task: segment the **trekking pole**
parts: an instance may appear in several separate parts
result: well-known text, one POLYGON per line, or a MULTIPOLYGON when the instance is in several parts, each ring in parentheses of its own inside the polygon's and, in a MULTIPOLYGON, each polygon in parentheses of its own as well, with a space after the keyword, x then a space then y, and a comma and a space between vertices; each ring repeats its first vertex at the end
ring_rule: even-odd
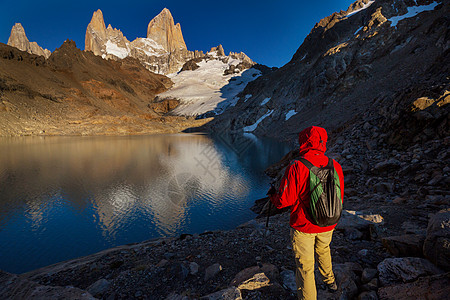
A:
POLYGON ((269 196, 269 206, 268 208, 266 221, 265 228, 266 233, 268 229, 269 220, 272 206, 272 203, 269 196))
MULTIPOLYGON (((262 258, 263 254, 265 246, 266 246, 266 236, 267 236, 269 220, 272 206, 272 203, 270 197, 270 193, 269 195, 269 206, 268 208, 266 221, 265 228, 263 231, 263 245, 260 257, 262 261, 262 258)), ((257 264, 260 269, 263 266, 260 260, 257 264)), ((272 182, 271 184, 271 188, 275 189, 275 188, 272 182)))

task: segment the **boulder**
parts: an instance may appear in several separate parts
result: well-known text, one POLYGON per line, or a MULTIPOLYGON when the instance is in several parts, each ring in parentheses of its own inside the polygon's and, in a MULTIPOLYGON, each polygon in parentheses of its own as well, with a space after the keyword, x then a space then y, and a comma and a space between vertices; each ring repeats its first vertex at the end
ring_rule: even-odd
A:
POLYGON ((266 275, 270 280, 274 280, 278 277, 279 273, 277 267, 271 264, 263 264, 262 267, 256 266, 247 268, 239 272, 234 278, 231 282, 230 285, 237 286, 255 276, 255 274, 262 273, 266 275))
POLYGON ((376 277, 378 271, 375 269, 368 268, 364 269, 361 276, 361 280, 363 283, 367 283, 369 282, 376 277))
POLYGON ((348 262, 344 264, 335 264, 333 267, 336 280, 338 287, 338 292, 341 296, 342 299, 352 299, 356 297, 358 292, 358 288, 355 281, 358 281, 359 277, 356 273, 362 272, 362 269, 360 265, 356 263, 348 262))
POLYGON ((45 286, 29 280, 20 278, 19 276, 2 271, 0 271, 0 298, 5 299, 71 299, 92 300, 96 299, 89 292, 70 286, 60 287, 62 286, 45 286))
POLYGON ((407 257, 405 258, 388 258, 382 261, 377 267, 379 275, 380 284, 383 286, 395 285, 395 284, 411 282, 421 277, 440 274, 443 272, 426 259, 414 257, 407 257))
POLYGON ((421 299, 436 300, 447 299, 450 294, 450 272, 448 273, 420 278, 413 282, 409 283, 399 284, 381 288, 378 291, 379 299, 382 300, 394 299, 398 300, 421 299))
POLYGON ((205 272, 204 281, 208 281, 209 280, 215 276, 222 270, 222 266, 218 263, 215 263, 207 268, 205 272))
POLYGON ((368 214, 356 211, 344 210, 342 213, 341 218, 336 226, 336 230, 344 231, 347 237, 348 238, 353 240, 360 239, 365 237, 367 238, 372 237, 373 233, 377 231, 376 227, 383 224, 384 220, 382 216, 378 214, 368 214))
POLYGON ((206 300, 242 300, 242 296, 240 291, 238 288, 234 287, 229 287, 229 288, 210 294, 205 296, 199 299, 206 300))
POLYGON ((254 275, 254 276, 247 280, 239 284, 238 289, 241 290, 256 290, 261 288, 270 286, 270 279, 263 273, 258 273, 254 275))
POLYGON ((448 271, 450 270, 450 208, 441 211, 436 214, 430 219, 427 230, 426 238, 424 242, 423 249, 424 255, 432 262, 436 265, 445 270, 448 271))
POLYGON ((407 234, 409 235, 394 236, 382 238, 382 242, 384 247, 393 255, 399 257, 423 257, 423 247, 425 239, 425 235, 411 234, 407 234))
POLYGON ((96 297, 101 297, 109 288, 111 284, 111 282, 107 280, 102 278, 103 279, 100 279, 87 288, 87 291, 96 297))

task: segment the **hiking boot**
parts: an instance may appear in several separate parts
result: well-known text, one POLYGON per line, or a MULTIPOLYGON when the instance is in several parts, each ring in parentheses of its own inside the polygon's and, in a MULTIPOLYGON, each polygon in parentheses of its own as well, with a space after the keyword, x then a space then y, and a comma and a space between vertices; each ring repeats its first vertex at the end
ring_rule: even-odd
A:
POLYGON ((328 291, 333 293, 337 291, 338 290, 338 286, 337 286, 336 282, 332 282, 334 283, 326 284, 327 288, 328 291))

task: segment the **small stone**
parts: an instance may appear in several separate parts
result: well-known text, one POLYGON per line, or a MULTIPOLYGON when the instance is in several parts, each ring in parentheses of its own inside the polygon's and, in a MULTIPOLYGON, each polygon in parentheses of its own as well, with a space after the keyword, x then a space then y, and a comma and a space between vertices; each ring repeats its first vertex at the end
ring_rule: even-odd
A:
POLYGON ((191 262, 189 266, 190 270, 190 274, 194 275, 198 273, 199 267, 199 265, 197 263, 193 262, 191 262))
POLYGON ((210 266, 206 269, 205 274, 204 281, 208 281, 209 280, 215 276, 222 270, 222 266, 218 263, 216 263, 210 266))
POLYGON ((358 255, 363 257, 367 256, 368 252, 368 251, 367 249, 363 249, 359 251, 358 250, 358 255))
POLYGON ((164 259, 163 259, 155 266, 158 267, 163 267, 167 265, 168 264, 168 260, 164 259))
POLYGON ((137 298, 142 296, 143 294, 143 292, 142 291, 138 291, 135 293, 135 297, 137 297, 137 298))

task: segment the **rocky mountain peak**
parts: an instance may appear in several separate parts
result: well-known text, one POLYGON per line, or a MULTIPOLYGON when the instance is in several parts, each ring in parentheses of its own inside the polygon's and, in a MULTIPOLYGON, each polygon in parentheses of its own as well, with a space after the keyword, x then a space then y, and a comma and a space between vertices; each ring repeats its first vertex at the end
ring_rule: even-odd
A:
POLYGON ((208 52, 211 53, 215 53, 213 52, 217 53, 218 56, 225 56, 225 52, 222 45, 220 43, 220 45, 216 47, 212 47, 210 51, 208 52))
POLYGON ((85 43, 85 50, 90 51, 97 55, 101 55, 102 44, 106 42, 107 36, 106 27, 105 25, 102 11, 99 9, 94 12, 91 21, 88 25, 86 30, 85 43))
POLYGON ((51 55, 51 51, 42 48, 35 42, 29 42, 24 29, 21 23, 16 23, 11 30, 11 34, 8 40, 8 45, 14 47, 18 48, 20 50, 28 52, 28 53, 43 56, 47 58, 51 55))
POLYGON ((181 26, 178 22, 175 26, 174 20, 170 11, 165 7, 156 17, 151 20, 148 26, 147 33, 147 37, 155 41, 162 46, 166 51, 171 52, 182 49, 187 49, 181 30, 181 26))

